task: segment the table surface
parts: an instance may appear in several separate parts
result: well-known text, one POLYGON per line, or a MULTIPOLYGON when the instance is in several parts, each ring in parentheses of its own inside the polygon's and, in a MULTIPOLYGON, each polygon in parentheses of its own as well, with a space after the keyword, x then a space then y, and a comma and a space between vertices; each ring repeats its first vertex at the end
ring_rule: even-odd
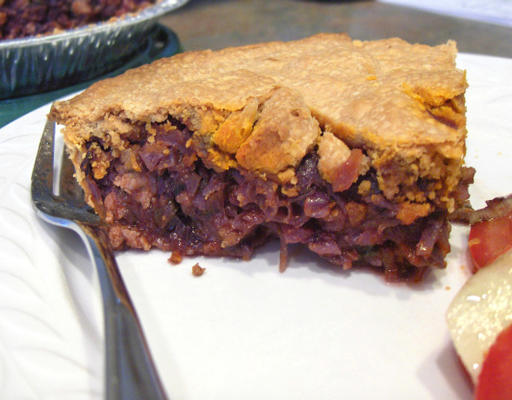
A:
POLYGON ((460 52, 483 54, 512 58, 512 28, 435 14, 411 8, 372 1, 334 1, 280 0, 191 0, 184 7, 163 17, 160 22, 174 30, 179 35, 184 50, 193 50, 209 48, 217 49, 229 46, 276 40, 293 40, 321 32, 346 32, 354 38, 365 40, 370 40, 391 37, 400 37, 408 41, 433 45, 445 42, 450 39, 456 40, 460 52))

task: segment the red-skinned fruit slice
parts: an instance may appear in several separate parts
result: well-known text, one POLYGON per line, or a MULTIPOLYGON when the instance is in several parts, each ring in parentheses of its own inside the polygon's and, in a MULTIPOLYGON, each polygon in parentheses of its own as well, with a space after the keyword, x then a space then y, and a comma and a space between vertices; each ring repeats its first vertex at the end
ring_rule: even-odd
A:
POLYGON ((478 378, 478 384, 476 388, 476 400, 512 400, 512 325, 510 325, 499 334, 496 340, 490 348, 484 361, 481 372, 478 378))
POLYGON ((475 266, 478 269, 483 267, 491 263, 499 256, 512 248, 512 214, 490 220, 476 223, 471 227, 468 244, 471 256, 475 266))

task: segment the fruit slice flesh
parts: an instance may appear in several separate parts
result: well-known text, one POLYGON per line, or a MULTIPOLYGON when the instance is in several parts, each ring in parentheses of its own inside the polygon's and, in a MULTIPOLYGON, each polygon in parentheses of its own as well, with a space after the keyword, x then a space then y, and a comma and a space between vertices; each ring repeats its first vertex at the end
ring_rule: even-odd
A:
POLYGON ((498 335, 512 323, 512 250, 501 256, 494 262, 476 272, 466 283, 456 296, 450 305, 447 312, 447 321, 454 345, 464 365, 472 379, 476 383, 480 374, 485 356, 498 335))

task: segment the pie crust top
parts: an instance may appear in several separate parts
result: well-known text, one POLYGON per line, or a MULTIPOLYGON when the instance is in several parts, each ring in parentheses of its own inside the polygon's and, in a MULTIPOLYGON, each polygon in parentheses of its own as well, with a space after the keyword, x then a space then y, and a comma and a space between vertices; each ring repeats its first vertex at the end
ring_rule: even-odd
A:
MULTIPOLYGON (((98 82, 71 100, 55 103, 49 116, 65 126, 66 141, 78 149, 94 136, 102 138, 107 144, 121 148, 130 145, 126 139, 135 125, 163 122, 171 116, 186 125, 206 150, 209 165, 220 170, 240 167, 293 184, 293 171, 305 154, 315 148, 324 149, 323 169, 339 168, 331 153, 344 157, 349 148, 361 148, 378 175, 380 187, 388 198, 395 196, 403 187, 414 185, 420 177, 443 181, 438 198, 450 192, 458 183, 465 153, 465 116, 464 93, 467 86, 465 72, 455 67, 456 46, 453 40, 435 47, 409 43, 397 38, 373 41, 353 40, 345 34, 320 34, 297 41, 266 43, 213 51, 209 50, 184 53, 131 70, 117 77, 98 82), (385 175, 392 165, 394 179, 385 175)), ((402 200, 425 201, 415 190, 401 192, 402 200)))

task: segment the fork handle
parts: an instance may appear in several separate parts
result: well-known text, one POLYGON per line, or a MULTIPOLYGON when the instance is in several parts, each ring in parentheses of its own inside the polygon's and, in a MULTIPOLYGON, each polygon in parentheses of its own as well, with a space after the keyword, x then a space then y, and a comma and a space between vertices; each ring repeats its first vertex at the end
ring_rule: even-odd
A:
POLYGON ((97 270, 103 298, 105 333, 106 358, 105 368, 106 400, 166 400, 167 398, 151 356, 142 328, 118 268, 105 231, 101 228, 78 222, 76 224, 86 233, 83 237, 93 262, 97 270))

